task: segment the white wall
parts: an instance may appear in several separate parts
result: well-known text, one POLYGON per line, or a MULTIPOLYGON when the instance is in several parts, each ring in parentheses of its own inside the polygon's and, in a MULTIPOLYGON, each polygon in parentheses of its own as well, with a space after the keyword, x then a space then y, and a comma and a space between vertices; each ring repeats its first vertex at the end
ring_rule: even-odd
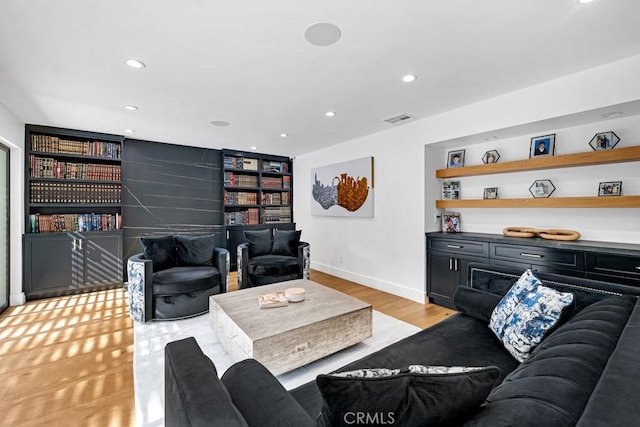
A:
POLYGON ((10 306, 24 304, 25 299, 23 291, 22 266, 22 236, 24 228, 24 194, 23 190, 24 176, 24 123, 20 120, 0 102, 0 142, 10 148, 10 229, 10 289, 9 300, 10 306))
MULTIPOLYGON (((581 123, 590 111, 640 100, 640 55, 485 101, 301 156, 295 159, 294 213, 298 228, 303 230, 303 240, 311 242, 311 267, 362 284, 422 302, 425 294, 425 231, 433 230, 433 191, 440 192, 433 179, 434 169, 444 167, 446 151, 459 143, 469 147, 469 159, 475 158, 470 145, 484 141, 483 137, 497 131, 521 129, 520 137, 503 143, 519 145, 525 140, 524 157, 528 157, 529 137, 545 133, 550 123, 564 123, 559 118, 566 117, 565 123, 581 123), (354 219, 319 217, 310 215, 311 191, 311 168, 372 155, 375 159, 375 217, 370 219, 354 219)), ((577 229, 592 240, 631 241, 638 242, 639 222, 630 220, 638 217, 638 209, 624 209, 625 231, 612 233, 607 219, 621 216, 620 210, 599 209, 593 210, 566 210, 556 227, 577 229)), ((528 226, 555 225, 556 209, 548 209, 541 212, 514 210, 496 212, 463 212, 464 230, 496 232, 520 219, 528 226)), ((557 142, 559 152, 570 152, 564 140, 571 141, 571 151, 578 151, 584 134, 609 130, 607 122, 568 131, 557 142)), ((632 145, 640 144, 640 132, 633 124, 628 126, 622 142, 632 145)), ((597 174, 604 176, 617 176, 616 171, 606 167, 597 174)), ((622 187, 629 195, 635 184, 629 182, 622 187)), ((579 185, 566 178, 556 178, 570 184, 579 185)), ((580 184, 582 193, 592 184, 580 184)), ((478 146, 479 159, 486 149, 478 146)), ((521 178, 528 182, 531 176, 521 178)))

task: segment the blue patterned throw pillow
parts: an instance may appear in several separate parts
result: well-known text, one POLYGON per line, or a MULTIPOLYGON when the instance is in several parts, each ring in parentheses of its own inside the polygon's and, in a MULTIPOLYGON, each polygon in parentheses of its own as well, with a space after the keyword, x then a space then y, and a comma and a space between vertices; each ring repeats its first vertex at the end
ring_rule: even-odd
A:
POLYGON ((570 306, 573 302, 574 297, 572 293, 560 292, 545 286, 528 268, 501 300, 492 312, 489 324, 490 328, 502 342, 506 349, 520 362, 524 361, 530 353, 542 340, 545 334, 558 323, 564 309, 570 306))

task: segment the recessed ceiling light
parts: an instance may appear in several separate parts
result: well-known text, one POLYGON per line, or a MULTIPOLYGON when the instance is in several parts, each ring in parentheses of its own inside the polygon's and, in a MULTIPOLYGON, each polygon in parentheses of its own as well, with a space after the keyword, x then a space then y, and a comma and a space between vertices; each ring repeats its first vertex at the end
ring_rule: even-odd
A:
POLYGON ((139 109, 137 106, 131 105, 125 105, 124 108, 131 111, 135 111, 139 109))
POLYGON ((580 0, 578 1, 582 4, 585 4, 593 2, 595 0, 580 0))
POLYGON ((229 122, 221 120, 214 120, 216 121, 212 121, 211 124, 216 126, 223 127, 229 126, 230 124, 229 122))
POLYGON ((417 78, 417 76, 410 74, 408 74, 404 76, 403 75, 402 80, 403 82, 408 83, 415 81, 417 78))
POLYGON ((131 129, 125 129, 124 131, 127 133, 131 133, 131 134, 135 133, 135 130, 131 129))
POLYGON ((491 136, 486 138, 485 137, 485 141, 492 141, 498 139, 498 137, 496 136, 491 136))
POLYGON ((311 44, 318 46, 328 46, 337 42, 341 37, 341 30, 336 25, 328 23, 315 23, 305 29, 304 34, 305 39, 311 44))
POLYGON ((619 116, 623 114, 622 112, 607 112, 609 113, 602 114, 601 117, 604 118, 610 118, 619 116))
POLYGON ((280 136, 284 138, 288 137, 288 134, 286 133, 281 133, 280 136))
POLYGON ((328 117, 333 117, 337 114, 333 111, 329 111, 324 114, 328 117))
POLYGON ((256 146, 252 146, 250 147, 252 150, 256 150, 258 148, 256 146))
POLYGON ((129 66, 133 68, 140 69, 145 68, 146 66, 144 63, 139 60, 132 58, 125 60, 125 63, 129 66))

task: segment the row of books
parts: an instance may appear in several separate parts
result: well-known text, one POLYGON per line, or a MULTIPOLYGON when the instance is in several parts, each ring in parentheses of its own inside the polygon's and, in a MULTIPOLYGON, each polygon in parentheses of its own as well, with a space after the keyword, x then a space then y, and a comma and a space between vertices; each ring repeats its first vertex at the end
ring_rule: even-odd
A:
POLYGON ((30 182, 30 203, 83 203, 106 204, 117 204, 121 203, 121 184, 77 183, 51 182, 30 182))
POLYGON ((224 217, 225 225, 245 225, 260 224, 259 213, 259 208, 250 208, 241 211, 225 212, 224 217))
POLYGON ((291 178, 289 177, 262 177, 262 187, 267 188, 290 188, 284 186, 284 182, 283 178, 291 178))
POLYGON ((53 158, 30 155, 29 158, 30 176, 37 178, 74 179, 121 181, 121 166, 117 165, 76 163, 60 161, 53 158))
POLYGON ((262 210, 263 218, 263 223, 292 223, 292 212, 291 207, 267 207, 262 210))
POLYGON ((56 136, 40 134, 31 134, 31 150, 34 151, 80 155, 104 157, 116 159, 121 158, 121 144, 117 143, 98 141, 81 141, 64 139, 56 136))
POLYGON ((258 171, 258 159, 254 158, 250 158, 239 156, 224 156, 224 168, 229 169, 238 169, 258 171))
POLYGON ((29 215, 31 233, 67 232, 80 231, 111 231, 121 229, 122 223, 122 215, 118 213, 112 214, 92 214, 33 214, 29 215))
POLYGON ((287 204, 291 204, 291 192, 266 192, 262 194, 262 204, 276 205, 287 204))
POLYGON ((262 164, 262 170, 267 171, 281 173, 289 173, 289 162, 273 161, 264 160, 262 164))
POLYGON ((224 205, 258 205, 258 192, 231 192, 225 191, 224 196, 224 205))
POLYGON ((254 175, 248 175, 236 174, 232 172, 225 172, 224 177, 224 185, 227 187, 258 187, 258 177, 254 175))

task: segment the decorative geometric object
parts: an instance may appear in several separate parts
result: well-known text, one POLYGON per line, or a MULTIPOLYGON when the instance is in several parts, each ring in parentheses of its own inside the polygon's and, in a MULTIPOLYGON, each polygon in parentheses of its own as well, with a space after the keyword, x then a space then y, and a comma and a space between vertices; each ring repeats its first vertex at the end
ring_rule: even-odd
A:
POLYGON ((500 157, 500 156, 497 150, 491 150, 484 153, 482 160, 484 164, 487 164, 496 163, 500 157))
POLYGON ((600 150, 613 149, 620 139, 613 131, 606 132, 596 133, 589 143, 592 149, 597 151, 600 150))
POLYGON ((536 180, 529 189, 530 192, 534 198, 547 198, 555 191, 555 187, 550 180, 536 180))

